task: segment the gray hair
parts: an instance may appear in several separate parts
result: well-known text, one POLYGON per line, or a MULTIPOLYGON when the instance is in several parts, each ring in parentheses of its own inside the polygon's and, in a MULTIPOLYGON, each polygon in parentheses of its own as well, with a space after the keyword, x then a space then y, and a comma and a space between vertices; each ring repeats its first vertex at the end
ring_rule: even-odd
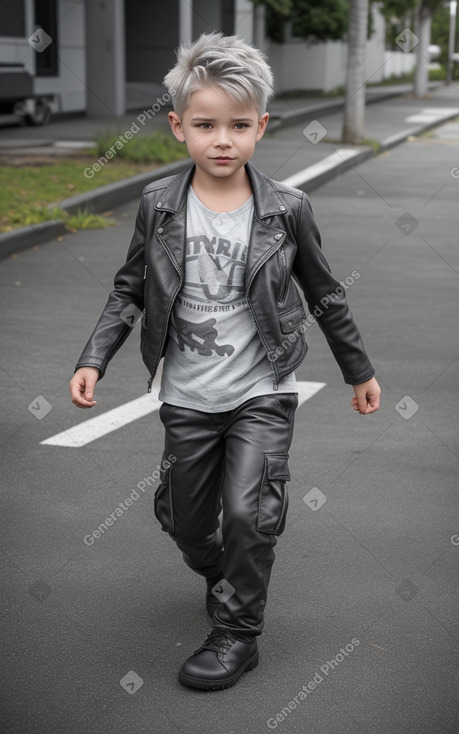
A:
POLYGON ((209 34, 203 34, 191 45, 182 45, 177 52, 177 62, 164 78, 163 83, 171 95, 176 113, 181 116, 188 106, 190 97, 193 92, 210 85, 215 85, 239 102, 255 105, 260 116, 265 112, 268 99, 273 93, 273 75, 263 53, 245 42, 237 36, 225 36, 221 33, 214 32, 209 34))

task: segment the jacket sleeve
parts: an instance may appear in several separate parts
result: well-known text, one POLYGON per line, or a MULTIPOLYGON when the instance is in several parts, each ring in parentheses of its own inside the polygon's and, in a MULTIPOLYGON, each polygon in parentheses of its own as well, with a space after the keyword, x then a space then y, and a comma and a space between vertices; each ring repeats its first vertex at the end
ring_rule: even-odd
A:
POLYGON ((137 322, 144 305, 145 220, 143 208, 144 204, 144 196, 142 196, 136 220, 135 229, 129 248, 125 264, 118 271, 114 280, 114 287, 109 296, 102 313, 77 363, 75 370, 84 366, 88 366, 98 368, 100 372, 99 380, 103 377, 109 362, 128 337, 137 322))
POLYGON ((297 243, 297 252, 294 265, 294 275, 303 291, 310 313, 314 315, 342 372, 345 382, 353 385, 362 383, 371 378, 375 373, 364 348, 361 336, 349 307, 345 293, 345 288, 332 276, 330 267, 322 251, 320 236, 307 195, 303 194, 301 209, 298 220, 297 243))

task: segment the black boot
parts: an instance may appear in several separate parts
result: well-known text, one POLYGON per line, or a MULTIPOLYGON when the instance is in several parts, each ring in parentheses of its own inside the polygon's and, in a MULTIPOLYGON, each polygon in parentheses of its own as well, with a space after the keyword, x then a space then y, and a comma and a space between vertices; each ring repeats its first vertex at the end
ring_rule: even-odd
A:
POLYGON ((250 642, 243 642, 235 638, 230 632, 214 629, 205 642, 194 654, 186 660, 179 673, 178 680, 186 686, 207 690, 214 690, 225 689, 234 685, 244 673, 253 669, 258 665, 259 655, 256 637, 250 642))

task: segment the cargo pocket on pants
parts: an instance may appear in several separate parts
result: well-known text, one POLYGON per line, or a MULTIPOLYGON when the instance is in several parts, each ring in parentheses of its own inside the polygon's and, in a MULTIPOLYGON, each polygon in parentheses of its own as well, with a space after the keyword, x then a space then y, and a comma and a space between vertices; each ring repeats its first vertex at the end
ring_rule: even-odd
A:
POLYGON ((259 493, 259 507, 256 526, 258 531, 278 536, 284 531, 288 504, 288 494, 286 484, 290 479, 287 454, 266 454, 263 477, 259 493))
POLYGON ((161 525, 163 531, 173 534, 174 530, 174 519, 172 493, 171 474, 171 466, 165 469, 161 469, 161 482, 155 494, 154 503, 154 511, 157 518, 161 525))

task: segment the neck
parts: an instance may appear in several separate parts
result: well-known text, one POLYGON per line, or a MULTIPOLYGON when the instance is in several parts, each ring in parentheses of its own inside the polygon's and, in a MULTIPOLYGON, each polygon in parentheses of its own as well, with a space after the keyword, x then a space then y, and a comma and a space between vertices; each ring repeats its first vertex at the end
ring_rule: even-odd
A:
POLYGON ((240 190, 241 187, 250 188, 250 182, 244 166, 239 169, 230 176, 226 177, 219 177, 211 176, 197 166, 192 179, 194 189, 199 188, 201 191, 209 193, 216 193, 218 192, 222 194, 229 193, 235 190, 240 190))
POLYGON ((193 190, 201 201, 210 209, 214 211, 231 211, 237 208, 250 198, 252 194, 252 190, 248 174, 243 166, 231 176, 222 178, 211 176, 197 167, 194 173, 192 180, 193 190))

